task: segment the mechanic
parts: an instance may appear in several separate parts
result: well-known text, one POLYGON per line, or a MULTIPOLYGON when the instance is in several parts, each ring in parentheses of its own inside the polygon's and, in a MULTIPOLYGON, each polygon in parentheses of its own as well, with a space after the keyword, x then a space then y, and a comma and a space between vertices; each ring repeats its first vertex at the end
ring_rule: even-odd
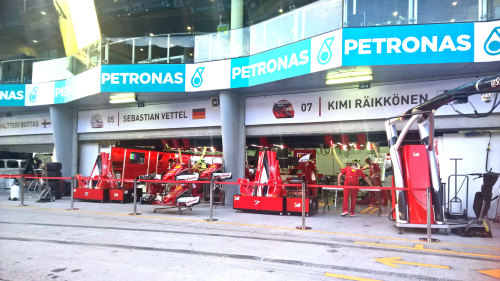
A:
MULTIPOLYGON (((310 154, 308 162, 305 165, 305 172, 304 170, 306 184, 316 184, 317 176, 317 169, 315 161, 315 156, 314 154, 310 154)), ((316 196, 317 194, 317 188, 309 188, 309 193, 308 191, 309 196, 316 196)))
MULTIPOLYGON (((373 161, 370 157, 366 157, 365 160, 366 165, 367 163, 367 169, 369 169, 369 177, 374 186, 380 187, 382 186, 381 177, 381 170, 379 164, 373 161)), ((369 206, 374 206, 377 201, 376 191, 369 191, 369 206)), ((387 206, 388 196, 387 191, 382 189, 381 194, 381 198, 382 202, 380 203, 384 206, 387 206)))
MULTIPOLYGON (((342 175, 345 175, 344 187, 349 186, 359 186, 359 178, 361 177, 365 179, 369 186, 373 186, 369 178, 368 179, 361 169, 360 170, 355 162, 349 166, 345 167, 338 175, 338 181, 340 184, 342 175)), ((350 197, 350 216, 352 217, 356 216, 355 211, 357 196, 359 189, 344 188, 343 193, 344 198, 343 199, 343 209, 342 216, 346 216, 349 214, 348 210, 349 204, 349 199, 350 197)))

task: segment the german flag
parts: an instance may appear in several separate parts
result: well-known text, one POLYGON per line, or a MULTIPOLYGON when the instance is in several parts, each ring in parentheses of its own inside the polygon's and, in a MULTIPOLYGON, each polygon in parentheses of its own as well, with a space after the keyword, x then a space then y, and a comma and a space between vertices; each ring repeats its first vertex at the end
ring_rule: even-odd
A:
POLYGON ((193 109, 192 112, 192 119, 206 119, 205 108, 199 108, 197 109, 193 109))

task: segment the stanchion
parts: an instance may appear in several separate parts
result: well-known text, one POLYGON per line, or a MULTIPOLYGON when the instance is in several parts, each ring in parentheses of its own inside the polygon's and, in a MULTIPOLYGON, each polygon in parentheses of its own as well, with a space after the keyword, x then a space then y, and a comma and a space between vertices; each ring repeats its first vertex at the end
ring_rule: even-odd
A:
POLYGON ((213 219, 213 197, 214 183, 214 179, 213 176, 210 180, 210 215, 208 219, 204 219, 209 222, 217 221, 217 219, 213 219))
POLYGON ((431 235, 432 231, 431 222, 431 207, 432 209, 431 202, 431 187, 427 187, 427 198, 426 202, 427 208, 427 237, 425 238, 419 238, 419 240, 424 241, 426 241, 430 243, 433 242, 437 242, 440 240, 436 239, 432 239, 431 235))
POLYGON ((75 181, 75 177, 72 177, 70 182, 71 184, 71 200, 70 209, 66 209, 69 210, 78 210, 78 208, 74 208, 74 197, 75 181))
POLYGON ((19 206, 28 206, 24 204, 25 184, 25 182, 24 175, 21 175, 20 180, 21 196, 21 201, 19 206))
POLYGON ((301 186, 302 192, 302 226, 298 226, 296 227, 297 229, 308 230, 312 228, 305 225, 305 201, 306 185, 305 178, 303 175, 302 180, 302 188, 301 186))
POLYGON ((133 213, 129 213, 129 215, 141 215, 141 213, 137 213, 137 178, 134 179, 134 183, 133 200, 134 201, 133 208, 133 213))

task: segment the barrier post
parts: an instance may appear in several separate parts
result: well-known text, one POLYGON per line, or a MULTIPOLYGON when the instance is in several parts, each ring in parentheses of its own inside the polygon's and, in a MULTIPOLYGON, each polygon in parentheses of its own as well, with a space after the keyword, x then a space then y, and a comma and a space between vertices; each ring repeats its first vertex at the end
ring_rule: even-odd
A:
POLYGON ((76 182, 75 177, 72 177, 70 182, 71 184, 71 198, 70 209, 67 210, 78 210, 78 208, 74 208, 74 196, 75 182, 75 180, 76 182))
POLYGON ((213 219, 213 197, 214 183, 214 179, 215 178, 211 177, 210 182, 210 206, 209 219, 206 219, 206 221, 210 222, 217 221, 217 219, 213 219))
POLYGON ((427 237, 425 238, 419 238, 419 240, 424 241, 426 241, 430 243, 433 242, 439 242, 439 240, 437 239, 432 239, 431 235, 432 231, 431 220, 431 207, 432 209, 431 202, 431 194, 432 196, 431 189, 433 187, 428 187, 426 188, 427 196, 426 204, 427 208, 427 237))
POLYGON ((306 194, 305 196, 306 190, 306 183, 305 178, 306 177, 302 176, 302 187, 301 185, 302 197, 301 203, 302 209, 302 226, 296 228, 298 229, 307 230, 312 228, 305 225, 305 218, 306 214, 305 207, 305 200, 306 194))
POLYGON ((21 197, 21 201, 19 206, 28 206, 24 204, 25 183, 25 179, 23 173, 20 178, 21 197))
POLYGON ((133 207, 133 213, 129 213, 129 215, 140 215, 140 213, 137 213, 137 178, 134 178, 134 182, 133 201, 134 202, 133 207))
POLYGON ((427 187, 427 242, 432 242, 431 233, 432 232, 431 225, 431 187, 427 187))

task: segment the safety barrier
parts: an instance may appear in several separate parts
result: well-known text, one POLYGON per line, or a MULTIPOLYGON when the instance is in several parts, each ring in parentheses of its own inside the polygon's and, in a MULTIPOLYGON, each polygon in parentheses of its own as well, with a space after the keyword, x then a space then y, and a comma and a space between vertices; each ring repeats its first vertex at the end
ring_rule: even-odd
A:
MULTIPOLYGON (((133 182, 133 211, 128 215, 141 215, 137 211, 137 186, 138 182, 159 184, 210 184, 209 209, 209 217, 205 220, 209 222, 218 221, 213 216, 214 201, 213 200, 213 191, 216 185, 235 185, 240 186, 244 185, 251 186, 275 186, 300 188, 302 197, 301 200, 302 211, 301 218, 301 225, 296 229, 307 230, 312 228, 306 226, 306 213, 305 209, 306 195, 307 188, 322 188, 327 189, 342 190, 346 188, 351 189, 380 191, 384 190, 391 191, 401 190, 403 191, 409 189, 401 187, 355 186, 325 185, 313 184, 308 184, 303 180, 299 183, 286 184, 280 183, 244 183, 220 181, 216 181, 215 179, 190 181, 183 180, 167 181, 161 180, 137 179, 98 179, 87 177, 49 177, 25 175, 0 175, 0 178, 17 178, 24 182, 24 179, 49 180, 70 180, 71 186, 71 201, 69 210, 78 210, 78 208, 74 208, 74 191, 77 186, 77 181, 99 181, 122 182, 133 182)), ((413 190, 427 190, 427 236, 425 240, 429 242, 437 241, 431 237, 431 195, 431 187, 413 188, 413 190)), ((21 189, 21 202, 19 206, 28 206, 24 204, 25 187, 21 189)))

